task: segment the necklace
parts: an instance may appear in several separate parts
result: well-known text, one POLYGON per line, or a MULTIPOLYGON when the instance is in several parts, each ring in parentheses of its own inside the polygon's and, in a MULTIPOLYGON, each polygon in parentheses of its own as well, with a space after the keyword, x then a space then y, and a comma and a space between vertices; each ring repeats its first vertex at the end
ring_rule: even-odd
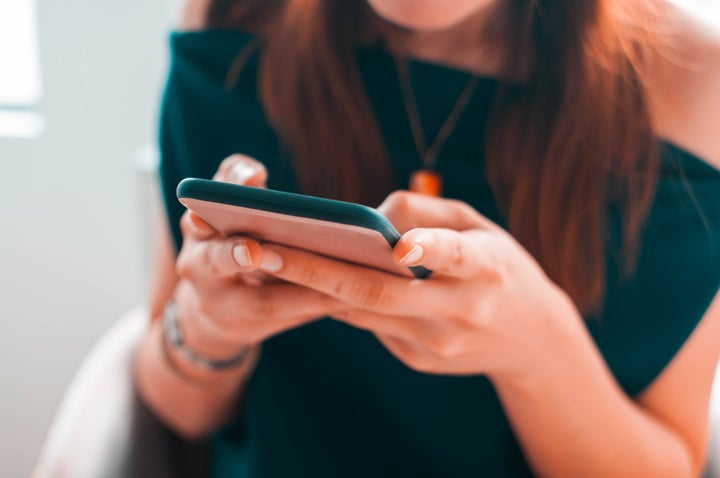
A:
POLYGON ((442 177, 436 169, 436 163, 443 146, 455 128, 460 117, 467 107, 477 86, 479 78, 474 75, 469 79, 448 116, 442 125, 431 145, 428 148, 426 141, 408 69, 406 62, 394 55, 395 64, 413 138, 417 152, 422 162, 422 168, 411 173, 409 180, 409 189, 415 192, 435 196, 442 196, 442 177))

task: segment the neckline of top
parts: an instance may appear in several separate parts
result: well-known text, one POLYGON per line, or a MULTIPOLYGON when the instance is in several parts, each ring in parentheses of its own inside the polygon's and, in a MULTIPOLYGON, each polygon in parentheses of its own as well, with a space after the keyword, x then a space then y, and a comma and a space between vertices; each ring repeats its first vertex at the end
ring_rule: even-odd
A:
MULTIPOLYGON (((170 37, 173 44, 187 40, 202 38, 225 37, 240 39, 253 39, 256 35, 246 31, 234 29, 224 29, 215 28, 202 30, 176 30, 171 32, 170 37)), ((710 174, 714 180, 720 179, 720 170, 688 149, 672 141, 662 137, 656 139, 664 146, 677 153, 678 152, 691 159, 694 164, 693 170, 685 170, 684 174, 696 172, 701 175, 710 174)), ((456 75, 460 78, 469 78, 473 73, 469 71, 408 56, 407 61, 414 67, 428 71, 434 71, 452 75, 456 75)), ((378 55, 392 64, 392 54, 381 47, 374 46, 357 49, 360 54, 378 55)), ((483 83, 497 87, 502 83, 499 78, 488 75, 476 75, 483 83)), ((522 85, 509 82, 504 84, 513 88, 522 87, 522 85)))

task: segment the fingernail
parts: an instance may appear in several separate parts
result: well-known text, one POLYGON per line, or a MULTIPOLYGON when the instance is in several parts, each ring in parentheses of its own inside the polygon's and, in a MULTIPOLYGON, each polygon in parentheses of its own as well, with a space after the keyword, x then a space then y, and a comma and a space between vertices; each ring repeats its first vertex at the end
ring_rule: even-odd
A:
POLYGON ((243 243, 239 243, 234 246, 232 250, 232 254, 234 259, 239 266, 244 267, 250 267, 252 264, 252 259, 247 245, 243 243))
POLYGON ((282 259, 279 254, 274 251, 268 249, 264 249, 262 262, 259 269, 270 272, 277 272, 283 267, 283 263, 282 259))
POLYGON ((257 168, 243 161, 238 161, 232 168, 230 173, 230 177, 231 181, 238 183, 243 184, 253 177, 254 177, 257 172, 257 168))
POLYGON ((400 264, 407 265, 413 264, 421 260, 424 254, 424 250, 419 244, 415 244, 400 260, 400 264))

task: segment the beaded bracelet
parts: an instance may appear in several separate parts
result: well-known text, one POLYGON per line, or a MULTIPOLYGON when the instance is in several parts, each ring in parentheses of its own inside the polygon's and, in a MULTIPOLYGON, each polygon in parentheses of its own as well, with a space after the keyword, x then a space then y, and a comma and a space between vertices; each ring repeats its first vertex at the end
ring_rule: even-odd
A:
POLYGON ((189 348, 185 342, 182 331, 179 326, 178 313, 177 305, 174 301, 170 301, 165 307, 163 321, 163 329, 167 342, 187 360, 195 366, 211 371, 225 371, 243 365, 248 359, 250 352, 250 346, 243 346, 237 354, 229 358, 216 360, 202 355, 189 348))

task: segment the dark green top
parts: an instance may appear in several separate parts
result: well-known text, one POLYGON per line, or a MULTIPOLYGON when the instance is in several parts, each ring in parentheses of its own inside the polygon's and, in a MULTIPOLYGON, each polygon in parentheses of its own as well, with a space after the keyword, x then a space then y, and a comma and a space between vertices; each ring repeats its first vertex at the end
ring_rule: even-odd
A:
MULTIPOLYGON (((483 377, 449 377, 417 373, 398 361, 370 334, 327 318, 268 340, 248 388, 240 418, 214 437, 214 475, 252 477, 414 477, 530 476, 529 468, 490 382, 483 377)), ((608 254, 608 291, 602 317, 587 321, 590 331, 618 382, 631 397, 644 390, 672 359, 703 316, 720 284, 720 173, 702 160, 672 145, 664 144, 662 172, 655 201, 645 229, 637 275, 622 283, 612 254, 608 254)), ((256 90, 257 55, 250 60, 233 91, 226 92, 224 82, 230 62, 252 37, 238 31, 208 31, 172 35, 172 65, 163 104, 161 125, 162 179, 169 221, 178 247, 182 244, 178 222, 183 210, 175 197, 175 186, 184 177, 211 178, 223 158, 234 153, 245 153, 264 162, 269 172, 269 188, 298 191, 293 169, 266 120, 256 90)), ((482 81, 441 154, 438 165, 445 179, 445 195, 463 200, 500 225, 504 225, 483 173, 484 154, 479 140, 498 82, 488 77, 482 81)), ((374 47, 356 53, 367 92, 376 113, 391 157, 398 188, 405 188, 408 173, 419 165, 391 56, 374 47)), ((433 138, 467 80, 469 73, 418 61, 410 61, 411 75, 427 137, 433 138)), ((610 237, 608 245, 619 242, 619 237, 610 237)))

